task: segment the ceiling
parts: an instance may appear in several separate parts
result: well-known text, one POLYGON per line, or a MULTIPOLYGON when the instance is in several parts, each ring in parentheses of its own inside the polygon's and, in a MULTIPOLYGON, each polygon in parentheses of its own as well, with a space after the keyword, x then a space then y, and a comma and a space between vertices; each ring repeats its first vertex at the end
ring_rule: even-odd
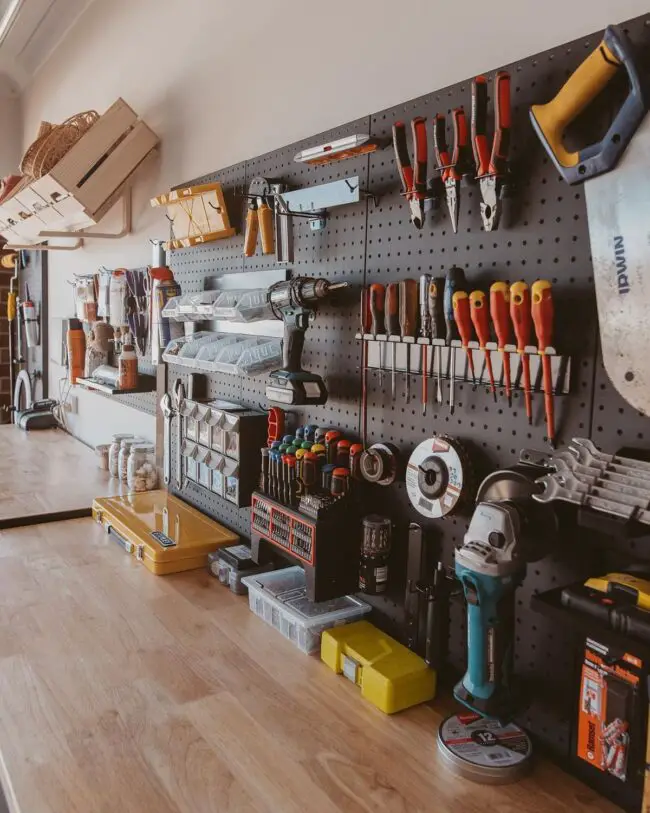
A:
MULTIPOLYGON (((68 30, 93 0, 24 0, 0 47, 0 92, 17 94, 26 86, 37 71, 46 61, 61 42, 68 30)), ((0 20, 11 4, 13 0, 0 0, 0 20)))

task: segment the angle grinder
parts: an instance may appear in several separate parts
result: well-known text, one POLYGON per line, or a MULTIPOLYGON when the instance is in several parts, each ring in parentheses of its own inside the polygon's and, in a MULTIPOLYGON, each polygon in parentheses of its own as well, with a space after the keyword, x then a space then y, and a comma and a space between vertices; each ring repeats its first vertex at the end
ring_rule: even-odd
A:
POLYGON ((531 497, 535 487, 536 472, 532 468, 528 474, 523 467, 495 472, 483 481, 478 490, 480 500, 477 504, 462 546, 455 551, 455 575, 462 585, 467 603, 468 625, 468 661, 466 674, 454 689, 455 698, 480 715, 508 721, 521 703, 512 682, 515 611, 515 591, 525 577, 527 563, 543 556, 558 535, 555 515, 550 511, 541 511, 531 497))

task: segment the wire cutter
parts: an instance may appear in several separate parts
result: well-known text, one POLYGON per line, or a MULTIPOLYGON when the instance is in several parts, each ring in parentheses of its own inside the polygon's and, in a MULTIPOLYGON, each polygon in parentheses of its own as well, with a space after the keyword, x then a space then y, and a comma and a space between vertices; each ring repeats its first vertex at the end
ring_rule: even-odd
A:
POLYGON ((415 161, 412 167, 407 144, 405 124, 400 121, 393 123, 393 142, 397 164, 403 188, 403 192, 406 196, 411 210, 411 220, 418 230, 423 228, 425 219, 425 202, 427 195, 427 145, 426 120, 422 117, 417 117, 411 120, 412 135, 415 161))
POLYGON ((494 83, 495 89, 494 100, 495 126, 491 153, 490 155, 487 131, 487 80, 485 76, 476 77, 472 85, 472 116, 471 133, 472 145, 482 199, 481 206, 481 215, 485 232, 498 229, 501 211, 501 195, 504 179, 508 170, 507 162, 510 145, 511 111, 510 100, 510 74, 504 71, 496 73, 494 83))
POLYGON ((444 115, 437 114, 434 119, 434 128, 433 139, 437 168, 441 174, 441 179, 444 185, 447 205, 454 233, 457 233, 459 210, 460 185, 463 172, 467 165, 467 156, 468 140, 467 121, 464 109, 460 107, 452 110, 454 140, 452 153, 450 159, 446 138, 446 120, 444 115))

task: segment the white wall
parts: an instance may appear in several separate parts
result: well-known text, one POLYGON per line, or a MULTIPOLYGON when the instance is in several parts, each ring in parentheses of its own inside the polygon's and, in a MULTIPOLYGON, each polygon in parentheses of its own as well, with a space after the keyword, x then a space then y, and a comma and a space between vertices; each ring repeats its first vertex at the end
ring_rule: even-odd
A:
MULTIPOLYGON (((41 117, 57 122, 82 109, 104 110, 121 94, 162 138, 161 158, 142 175, 136 191, 135 234, 117 243, 91 243, 81 252, 50 255, 50 312, 53 317, 68 314, 70 302, 68 279, 72 272, 146 263, 151 253, 147 238, 165 234, 163 215, 148 208, 147 199, 173 185, 425 93, 647 11, 645 0, 548 0, 544 3, 495 0, 488 4, 415 0, 403 5, 387 0, 330 0, 324 4, 294 0, 239 2, 212 0, 95 0, 26 90, 23 101, 25 146, 35 134, 41 117)), ((132 410, 117 410, 109 400, 80 392, 79 415, 69 417, 72 430, 91 443, 130 425, 132 410)), ((58 379, 61 369, 52 369, 51 378, 58 379)))
POLYGON ((19 98, 9 90, 3 91, 0 79, 0 178, 16 172, 22 151, 22 112, 19 98))

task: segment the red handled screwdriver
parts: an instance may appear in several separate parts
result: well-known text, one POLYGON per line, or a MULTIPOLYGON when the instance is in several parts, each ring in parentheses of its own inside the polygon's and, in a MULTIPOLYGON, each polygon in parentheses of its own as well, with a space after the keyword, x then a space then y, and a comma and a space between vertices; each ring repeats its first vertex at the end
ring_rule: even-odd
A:
POLYGON ((554 308, 550 282, 543 280, 538 280, 532 284, 532 319, 534 324, 538 347, 538 351, 542 358, 543 384, 546 418, 548 439, 550 444, 554 447, 555 441, 553 386, 551 364, 551 359, 547 352, 547 348, 552 345, 552 338, 554 314, 554 308))
MULTIPOLYGON (((415 280, 411 279, 406 279, 399 282, 399 315, 400 327, 402 339, 406 337, 415 338, 417 334, 418 320, 419 286, 415 280)), ((405 394, 406 404, 410 403, 410 344, 406 344, 406 369, 405 394)))
POLYGON ((470 312, 472 321, 478 340, 480 349, 484 351, 485 357, 485 361, 491 388, 495 402, 497 400, 495 383, 491 358, 491 352, 486 346, 490 338, 489 316, 486 300, 486 295, 483 291, 475 290, 470 295, 470 312))
POLYGON ((452 299, 454 311, 454 317, 458 330, 462 346, 466 353, 473 384, 477 383, 476 382, 472 351, 469 347, 469 343, 472 339, 472 325, 469 298, 467 292, 463 290, 459 290, 454 293, 452 299))
POLYGON ((509 290, 508 285, 504 282, 494 282, 490 288, 490 311, 497 339, 497 347, 501 354, 503 364, 505 389, 509 405, 512 406, 512 397, 510 363, 509 353, 505 349, 510 337, 509 290))
POLYGON ((532 424, 532 399, 530 375, 530 360, 524 349, 530 342, 532 326, 530 293, 528 285, 521 280, 512 284, 510 288, 510 313, 514 328, 518 353, 521 359, 523 375, 523 382, 526 412, 529 424, 532 424))

